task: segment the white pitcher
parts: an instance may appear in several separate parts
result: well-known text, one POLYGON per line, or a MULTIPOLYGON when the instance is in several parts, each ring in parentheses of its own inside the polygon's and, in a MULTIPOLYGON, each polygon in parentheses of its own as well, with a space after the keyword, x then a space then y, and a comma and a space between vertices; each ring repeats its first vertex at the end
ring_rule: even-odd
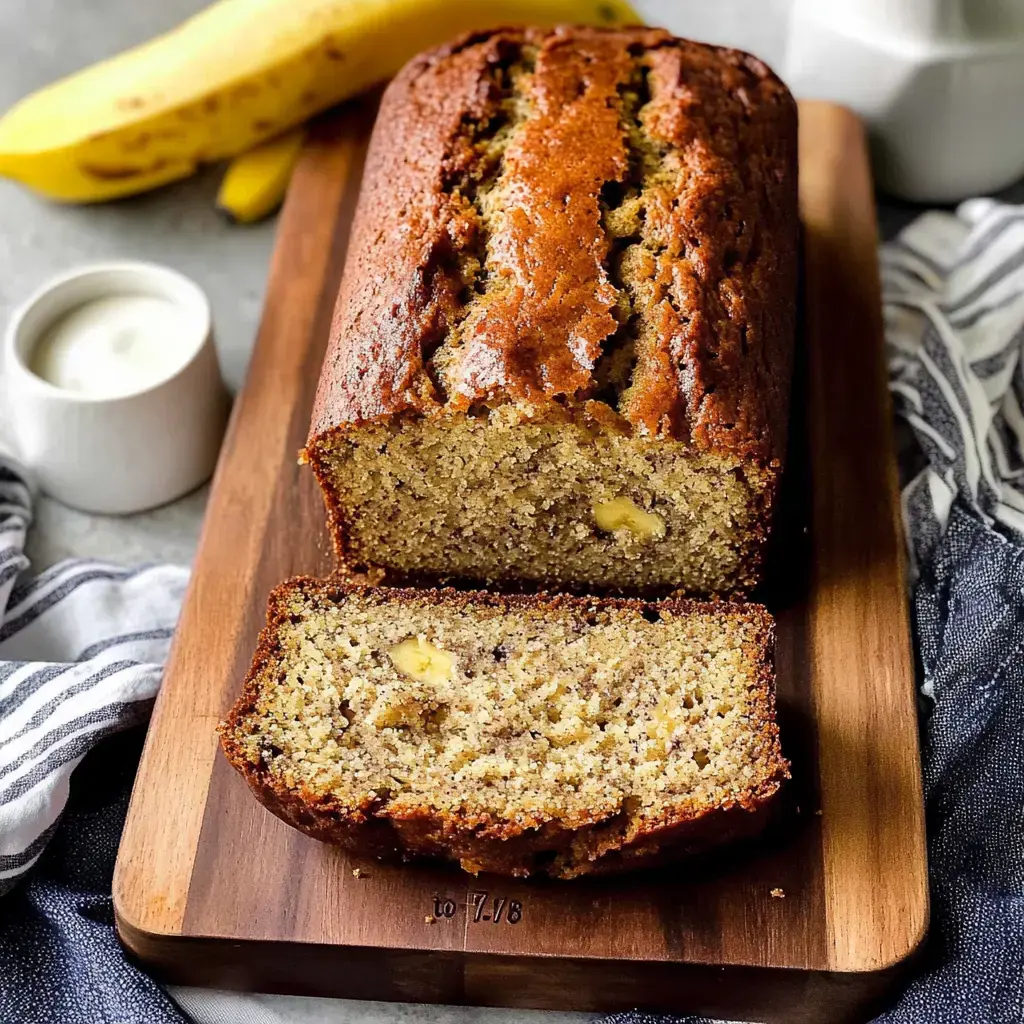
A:
POLYGON ((783 75, 797 96, 827 99, 849 105, 866 119, 871 131, 876 178, 882 189, 918 201, 950 201, 996 191, 1024 176, 1024 0, 795 0, 783 75))

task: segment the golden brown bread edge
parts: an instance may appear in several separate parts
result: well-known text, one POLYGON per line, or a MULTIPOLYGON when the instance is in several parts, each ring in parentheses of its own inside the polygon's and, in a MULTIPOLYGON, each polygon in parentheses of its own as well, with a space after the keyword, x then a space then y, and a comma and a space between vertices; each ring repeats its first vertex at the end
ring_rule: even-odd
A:
POLYGON ((764 63, 744 52, 675 38, 661 29, 558 28, 550 30, 508 28, 472 34, 412 59, 386 90, 372 139, 304 456, 323 489, 334 543, 344 564, 346 511, 337 500, 317 442, 367 424, 468 413, 477 406, 512 403, 541 419, 575 415, 685 442, 696 451, 738 454, 774 474, 756 530, 763 545, 785 452, 795 321, 798 233, 796 104, 785 86, 764 63), (607 230, 606 211, 636 182, 637 156, 629 134, 635 128, 679 174, 680 189, 645 186, 643 244, 653 252, 649 280, 633 297, 632 326, 615 318, 625 287, 613 279, 615 240, 607 230), (480 145, 507 114, 508 70, 531 47, 530 113, 512 129, 520 136, 514 158, 506 152, 496 173, 513 176, 523 215, 499 239, 488 239, 479 210, 466 197, 479 171, 480 145), (627 392, 602 397, 600 366, 635 328, 638 319, 658 340, 638 357, 627 392), (623 95, 635 86, 645 91, 642 120, 633 109, 629 132, 623 95), (487 293, 492 279, 514 280, 517 288, 498 300, 487 293), (458 358, 438 362, 452 348, 458 358))
POLYGON ((775 710, 773 661, 774 621, 759 605, 668 599, 654 603, 628 598, 583 598, 562 594, 509 595, 448 589, 391 591, 399 600, 405 595, 459 607, 476 602, 505 608, 612 607, 670 610, 677 614, 712 611, 755 616, 758 621, 757 640, 748 652, 757 662, 756 719, 752 724, 773 751, 770 774, 737 800, 700 809, 688 807, 650 823, 624 843, 614 828, 616 816, 573 821, 472 819, 423 807, 399 817, 388 813, 387 805, 371 802, 356 809, 343 807, 329 795, 295 792, 277 784, 261 766, 252 763, 232 738, 233 729, 256 706, 262 674, 280 654, 276 633, 288 616, 288 600, 296 590, 330 602, 371 588, 337 579, 294 578, 274 589, 269 598, 266 623, 239 698, 218 728, 226 759, 240 773, 260 803, 286 823, 315 839, 344 848, 355 855, 385 860, 425 858, 458 861, 464 870, 522 877, 545 874, 563 879, 650 866, 760 834, 770 819, 778 789, 790 776, 788 763, 781 753, 775 710), (558 855, 591 840, 600 853, 592 863, 558 868, 558 855))

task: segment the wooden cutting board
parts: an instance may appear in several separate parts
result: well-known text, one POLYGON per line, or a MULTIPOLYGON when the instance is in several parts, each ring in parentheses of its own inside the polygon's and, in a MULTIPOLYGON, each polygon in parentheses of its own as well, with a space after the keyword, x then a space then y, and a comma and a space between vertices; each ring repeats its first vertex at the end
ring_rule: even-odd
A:
POLYGON ((777 670, 783 742, 795 768, 784 818, 762 844, 696 863, 602 881, 542 884, 463 875, 453 868, 364 864, 295 832, 262 809, 222 757, 213 729, 240 689, 271 587, 292 573, 325 573, 333 567, 319 493, 295 457, 305 434, 356 199, 373 106, 352 107, 317 129, 298 168, 281 220, 263 319, 247 383, 236 405, 214 483, 193 576, 137 779, 113 883, 117 925, 124 944, 153 973, 177 982, 383 999, 598 1010, 640 1006, 767 1021, 839 1022, 866 1019, 925 936, 928 912, 923 806, 896 474, 884 369, 873 197, 861 124, 840 108, 813 103, 801 105, 801 204, 804 227, 804 320, 787 485, 765 598, 778 618, 777 670))

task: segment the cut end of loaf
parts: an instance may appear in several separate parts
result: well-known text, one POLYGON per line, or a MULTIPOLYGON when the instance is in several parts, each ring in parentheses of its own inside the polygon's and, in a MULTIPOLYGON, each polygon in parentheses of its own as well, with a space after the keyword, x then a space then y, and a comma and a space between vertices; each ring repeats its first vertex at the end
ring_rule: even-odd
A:
POLYGON ((770 617, 759 607, 494 596, 478 593, 358 588, 302 580, 283 585, 272 599, 271 618, 242 696, 222 728, 225 751, 267 805, 287 821, 315 836, 370 854, 450 856, 468 870, 567 877, 620 867, 678 845, 695 847, 748 828, 788 774, 774 719, 770 617))
POLYGON ((756 584, 776 479, 774 469, 762 469, 733 456, 697 452, 680 442, 639 436, 614 424, 602 424, 580 416, 537 422, 512 407, 479 410, 476 415, 402 420, 326 435, 311 448, 311 459, 329 502, 344 561, 356 568, 380 566, 404 576, 529 581, 552 587, 585 586, 632 592, 675 589, 706 596, 747 594, 756 584))

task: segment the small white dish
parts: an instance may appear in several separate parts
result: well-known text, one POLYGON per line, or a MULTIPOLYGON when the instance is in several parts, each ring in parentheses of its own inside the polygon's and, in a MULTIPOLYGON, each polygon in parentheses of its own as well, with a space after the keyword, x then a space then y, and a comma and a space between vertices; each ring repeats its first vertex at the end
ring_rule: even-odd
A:
POLYGON ((231 404, 216 357, 209 304, 201 288, 171 268, 139 262, 118 262, 78 268, 49 281, 15 312, 5 331, 3 370, 7 422, 17 453, 47 493, 73 508, 92 513, 125 514, 152 508, 180 497, 208 480, 214 468, 231 404), (70 312, 94 300, 121 296, 151 296, 173 303, 181 315, 181 358, 170 373, 129 392, 110 398, 54 386, 31 370, 33 351, 46 332, 70 312))

